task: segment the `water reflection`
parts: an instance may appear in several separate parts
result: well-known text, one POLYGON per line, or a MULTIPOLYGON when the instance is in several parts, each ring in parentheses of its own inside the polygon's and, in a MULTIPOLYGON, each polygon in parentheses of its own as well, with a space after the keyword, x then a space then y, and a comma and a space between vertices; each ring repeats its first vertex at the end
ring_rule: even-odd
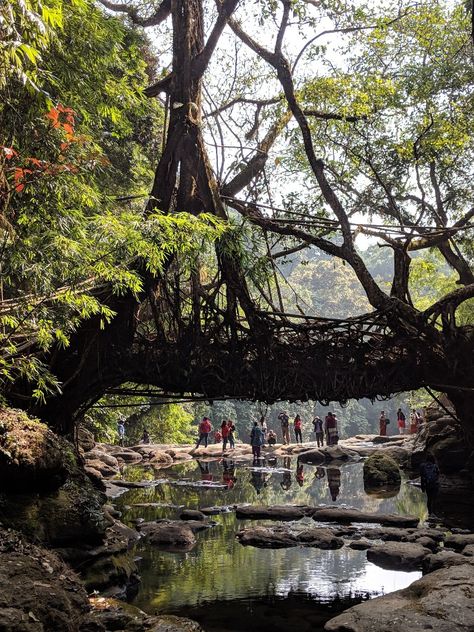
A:
MULTIPOLYGON (((235 534, 246 522, 237 520, 233 512, 214 516, 218 526, 197 534, 198 542, 192 552, 166 553, 140 542, 136 552, 142 559, 140 570, 142 585, 135 603, 147 612, 171 612, 184 614, 191 609, 199 613, 207 602, 227 602, 229 608, 236 608, 235 616, 240 619, 242 604, 250 600, 277 600, 278 607, 287 608, 287 600, 297 593, 303 600, 298 609, 309 607, 306 599, 326 605, 326 621, 336 600, 356 602, 366 595, 375 595, 408 586, 420 573, 403 573, 383 570, 367 562, 365 552, 353 550, 347 547, 334 551, 301 548, 265 550, 242 546, 235 540, 235 534)), ((167 481, 155 487, 130 490, 117 501, 125 509, 123 519, 130 522, 140 517, 149 520, 165 517, 179 517, 179 507, 196 508, 244 503, 271 504, 334 504, 351 506, 363 510, 414 514, 424 519, 426 511, 424 497, 419 489, 403 483, 397 496, 391 498, 368 496, 363 490, 362 463, 324 467, 298 464, 296 459, 289 458, 240 462, 229 459, 192 461, 163 470, 159 474, 149 469, 127 468, 125 478, 152 479, 166 477, 167 481)), ((206 621, 205 629, 239 630, 239 627, 214 627, 206 621)))

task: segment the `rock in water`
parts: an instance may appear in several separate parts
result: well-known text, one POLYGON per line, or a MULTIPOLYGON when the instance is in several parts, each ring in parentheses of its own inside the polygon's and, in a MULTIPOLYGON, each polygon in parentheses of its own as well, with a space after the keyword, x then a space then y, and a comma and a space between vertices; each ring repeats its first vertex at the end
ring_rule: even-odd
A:
POLYGON ((326 623, 325 632, 409 632, 469 632, 474 631, 474 565, 466 564, 436 571, 416 581, 407 588, 384 596, 369 600, 350 609, 326 623))
POLYGON ((431 554, 431 550, 417 543, 405 542, 392 542, 388 541, 381 545, 374 546, 367 551, 367 559, 384 569, 391 570, 399 570, 408 571, 421 568, 424 558, 431 554))
POLYGON ((363 468, 364 486, 370 487, 383 486, 399 486, 401 481, 399 467, 396 461, 388 455, 381 452, 377 452, 369 456, 365 462, 363 468))
POLYGON ((325 528, 314 528, 310 527, 302 530, 294 530, 285 526, 268 527, 260 526, 256 526, 243 529, 237 533, 236 537, 241 544, 261 548, 268 548, 273 549, 294 547, 299 545, 316 548, 325 549, 336 549, 341 548, 344 544, 342 538, 337 537, 332 530, 325 528))

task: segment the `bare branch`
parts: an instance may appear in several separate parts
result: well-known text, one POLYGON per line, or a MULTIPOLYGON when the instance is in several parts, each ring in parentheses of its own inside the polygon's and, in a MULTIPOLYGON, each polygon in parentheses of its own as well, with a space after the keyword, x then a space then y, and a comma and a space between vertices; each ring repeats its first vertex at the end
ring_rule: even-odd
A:
POLYGON ((368 119, 368 115, 358 115, 360 116, 352 115, 341 115, 341 114, 325 112, 317 110, 306 109, 302 111, 306 116, 310 116, 324 120, 334 120, 350 122, 356 122, 368 119))
POLYGON ((171 0, 163 0, 163 1, 152 15, 148 17, 144 17, 139 15, 136 8, 131 5, 124 3, 114 3, 107 0, 98 0, 101 4, 109 10, 126 14, 134 24, 144 27, 156 26, 163 22, 171 13, 171 0))

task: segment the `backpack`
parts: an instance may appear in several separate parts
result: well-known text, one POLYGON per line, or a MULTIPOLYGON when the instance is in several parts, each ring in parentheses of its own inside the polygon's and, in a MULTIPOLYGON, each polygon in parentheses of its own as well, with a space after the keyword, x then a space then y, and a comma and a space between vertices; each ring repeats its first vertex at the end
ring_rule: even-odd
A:
POLYGON ((428 486, 433 485, 438 483, 439 475, 439 470, 436 464, 430 462, 426 462, 423 466, 423 475, 425 485, 428 486))

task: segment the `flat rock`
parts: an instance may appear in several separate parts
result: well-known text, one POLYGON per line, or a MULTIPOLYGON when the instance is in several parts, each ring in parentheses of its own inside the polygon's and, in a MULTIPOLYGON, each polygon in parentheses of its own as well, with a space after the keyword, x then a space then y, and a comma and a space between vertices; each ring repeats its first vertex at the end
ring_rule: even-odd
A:
POLYGON ((370 541, 364 538, 359 539, 351 541, 349 545, 350 548, 356 550, 366 550, 372 547, 374 545, 370 541))
POLYGON ((270 506, 260 506, 244 505, 236 507, 236 516, 240 519, 259 519, 280 520, 287 521, 298 520, 306 516, 311 515, 314 510, 314 508, 307 506, 278 505, 270 506))
POLYGON ((143 456, 139 453, 133 450, 129 449, 125 449, 121 449, 113 452, 113 456, 119 461, 126 463, 138 463, 143 460, 143 456))
POLYGON ((443 550, 427 556, 423 561, 423 572, 426 574, 444 568, 469 563, 474 563, 474 560, 471 561, 460 553, 448 550, 443 550))
POLYGON ((179 547, 187 549, 192 547, 196 544, 196 539, 193 531, 190 527, 187 522, 179 521, 166 520, 164 521, 150 522, 142 523, 139 527, 140 532, 145 535, 149 543, 156 545, 179 547))
POLYGON ((394 514, 387 514, 364 512, 354 509, 350 509, 335 507, 327 507, 323 508, 316 508, 312 515, 313 519, 317 521, 323 521, 345 523, 357 522, 362 523, 376 523, 388 526, 411 527, 417 526, 419 519, 413 516, 402 516, 394 514))
POLYGON ((353 607, 326 623, 325 628, 326 632, 391 632, 395 629, 399 632, 425 632, 429 630, 436 632, 471 632, 474 628, 474 565, 465 564, 435 571, 416 581, 407 588, 365 602, 353 607))
POLYGON ((206 517, 204 513, 198 510, 186 509, 184 509, 179 516, 181 520, 183 520, 202 521, 206 519, 206 517))
POLYGON ((333 531, 329 529, 319 528, 309 528, 297 531, 284 526, 274 526, 270 527, 258 526, 243 529, 237 533, 236 537, 242 545, 273 549, 294 547, 295 546, 304 546, 325 549, 335 549, 340 548, 344 545, 344 541, 335 535, 333 531))
POLYGON ((229 506, 231 505, 227 506, 222 506, 206 507, 200 508, 200 510, 203 514, 207 516, 216 515, 227 513, 229 513, 235 510, 235 506, 229 506))
POLYGON ((474 534, 457 534, 449 536, 445 540, 445 547, 453 549, 460 551, 464 549, 468 545, 474 544, 474 534))
POLYGON ((383 568, 389 570, 402 570, 406 571, 421 568, 423 560, 431 553, 431 550, 416 543, 402 542, 386 542, 382 545, 376 545, 367 551, 367 560, 383 568))

